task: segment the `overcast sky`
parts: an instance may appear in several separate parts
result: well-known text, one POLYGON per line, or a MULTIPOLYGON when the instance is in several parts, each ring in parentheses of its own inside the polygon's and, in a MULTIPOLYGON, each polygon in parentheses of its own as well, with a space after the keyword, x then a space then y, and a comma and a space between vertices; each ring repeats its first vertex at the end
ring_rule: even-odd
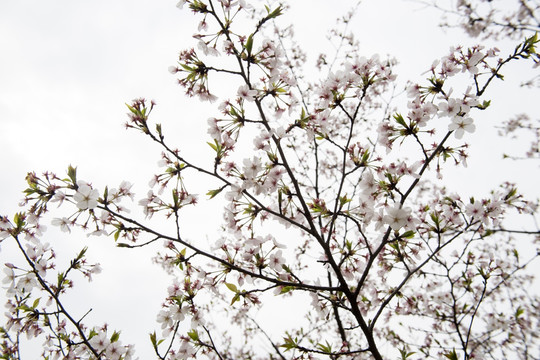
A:
MULTIPOLYGON (((78 166, 80 178, 91 182, 101 188, 107 184, 115 186, 123 180, 134 182, 139 195, 144 197, 147 183, 156 169, 160 151, 139 134, 124 130, 123 123, 127 120, 125 103, 136 97, 155 99, 158 104, 154 116, 163 123, 168 137, 187 152, 206 146, 206 118, 212 114, 207 105, 183 98, 183 91, 166 69, 174 64, 179 51, 197 44, 190 36, 196 31, 197 22, 189 11, 177 11, 174 0, 92 0, 5 0, 0 3, 0 150, 2 169, 0 180, 0 215, 13 215, 25 187, 24 177, 27 172, 50 170, 62 175, 69 164, 78 166)), ((106 318, 113 328, 122 329, 123 343, 136 343, 140 359, 152 358, 147 334, 154 329, 154 322, 168 279, 159 276, 160 270, 149 265, 149 253, 133 252, 124 264, 117 261, 127 253, 119 250, 110 258, 103 255, 114 250, 109 239, 93 239, 89 256, 104 265, 104 273, 95 280, 101 291, 81 290, 88 302, 80 308, 94 307, 92 323, 97 325, 106 318), (139 293, 145 289, 158 296, 141 299, 139 293), (129 300, 118 300, 125 295, 132 296, 129 300), (126 290, 117 284, 129 284, 126 290), (129 281, 137 276, 137 284, 129 281), (137 311, 137 319, 130 315, 137 311), (107 312, 101 317, 99 311, 107 312)), ((438 13, 404 0, 364 0, 353 26, 364 56, 392 54, 401 62, 399 78, 419 81, 434 59, 446 55, 449 47, 464 42, 460 31, 443 32, 437 28, 438 13)), ((295 0, 291 12, 283 21, 294 21, 299 42, 314 55, 325 40, 326 31, 353 1, 295 0)), ((495 101, 491 116, 507 117, 516 112, 515 108, 525 108, 519 89, 510 96, 497 84, 493 96, 505 96, 501 106, 495 101)), ((501 182, 491 176, 502 172, 493 168, 465 176, 459 173, 455 176, 456 186, 485 188, 486 182, 493 184, 501 182)), ((479 132, 469 140, 483 143, 475 151, 493 154, 497 140, 481 132, 483 126, 477 121, 479 132)), ((70 249, 80 249, 87 241, 84 235, 68 240, 50 226, 52 236, 70 249)), ((505 168, 502 178, 515 174, 520 169, 538 174, 538 169, 520 165, 505 168)), ((524 81, 519 68, 509 69, 519 80, 508 77, 508 83, 524 81)), ((538 193, 532 181, 524 186, 529 193, 538 193)), ((6 249, 3 244, 0 261, 5 262, 6 249)), ((487 162, 471 160, 472 166, 487 162)), ((508 47, 508 43, 500 43, 501 48, 508 47)), ((495 154, 491 162, 501 157, 495 154)))

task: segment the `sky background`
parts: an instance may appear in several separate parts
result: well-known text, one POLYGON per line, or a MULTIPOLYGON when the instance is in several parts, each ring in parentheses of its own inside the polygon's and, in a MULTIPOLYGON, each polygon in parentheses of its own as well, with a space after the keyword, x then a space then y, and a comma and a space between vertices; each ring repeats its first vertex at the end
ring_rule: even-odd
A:
MULTIPOLYGON (((154 119, 163 124, 165 135, 187 154, 207 153, 206 118, 219 113, 212 107, 186 98, 167 68, 176 63, 178 51, 197 45, 191 36, 196 30, 198 21, 188 10, 178 11, 173 0, 93 0, 2 0, 0 4, 0 153, 1 159, 0 190, 0 215, 11 215, 17 211, 28 170, 40 172, 49 170, 63 176, 69 164, 78 167, 79 178, 91 182, 100 189, 107 185, 116 186, 123 180, 132 181, 139 199, 146 193, 148 182, 157 168, 160 150, 141 135, 122 127, 127 119, 125 103, 139 96, 157 100, 154 119)), ((49 225, 48 239, 61 255, 69 255, 86 245, 90 245, 89 260, 102 262, 104 271, 89 288, 79 280, 75 308, 94 308, 86 322, 98 325, 107 320, 112 328, 121 329, 123 342, 137 344, 137 352, 142 359, 152 358, 147 334, 155 329, 154 322, 169 281, 158 267, 150 264, 151 252, 115 249, 110 238, 89 238, 79 232, 68 238, 49 225)), ((413 2, 402 0, 364 0, 351 26, 359 41, 362 55, 390 54, 400 61, 397 72, 400 80, 420 81, 434 59, 444 56, 451 45, 476 43, 458 30, 443 31, 437 27, 440 14, 413 2)), ((529 163, 500 163, 500 146, 511 143, 517 153, 522 145, 496 137, 489 124, 494 119, 501 121, 519 112, 534 108, 532 93, 518 88, 517 84, 527 79, 526 69, 518 66, 507 69, 505 83, 496 83, 487 95, 493 98, 493 108, 475 120, 478 131, 466 139, 473 145, 472 152, 478 156, 470 160, 468 169, 458 169, 448 175, 452 186, 469 192, 479 191, 484 194, 503 180, 521 181, 523 191, 537 198, 538 165, 529 163)), ((289 13, 280 20, 282 24, 295 23, 297 42, 307 51, 312 65, 321 48, 330 48, 326 40, 327 31, 354 2, 350 1, 294 0, 289 13)), ((202 235, 200 229, 213 222, 220 224, 219 209, 203 208, 192 217, 190 237, 202 235)), ((10 261, 10 246, 2 243, 0 261, 10 261)), ((513 42, 501 42, 496 44, 503 50, 512 49, 513 42)))

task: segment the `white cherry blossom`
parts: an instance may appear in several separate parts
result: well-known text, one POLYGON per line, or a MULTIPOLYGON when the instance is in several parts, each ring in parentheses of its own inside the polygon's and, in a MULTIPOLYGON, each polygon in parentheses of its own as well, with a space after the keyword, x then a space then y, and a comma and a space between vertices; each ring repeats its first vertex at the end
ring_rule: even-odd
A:
POLYGON ((388 225, 394 230, 396 231, 400 229, 405 226, 408 222, 409 217, 411 212, 411 208, 401 208, 399 204, 396 204, 394 207, 386 209, 386 214, 383 218, 383 221, 388 225))
POLYGON ((87 184, 83 184, 78 186, 77 192, 74 194, 73 198, 76 202, 77 207, 82 210, 90 209, 89 210, 93 209, 97 207, 97 201, 99 194, 97 189, 93 189, 87 184))
POLYGON ((448 127, 448 131, 455 131, 454 135, 457 139, 461 139, 464 135, 465 131, 470 133, 474 132, 476 128, 473 123, 473 119, 469 117, 456 116, 452 119, 452 123, 448 127))

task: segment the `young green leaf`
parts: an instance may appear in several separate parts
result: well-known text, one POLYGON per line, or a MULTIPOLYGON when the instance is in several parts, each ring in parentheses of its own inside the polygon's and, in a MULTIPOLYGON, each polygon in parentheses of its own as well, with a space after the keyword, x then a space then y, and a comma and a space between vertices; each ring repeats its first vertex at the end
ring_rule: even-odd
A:
POLYGON ((210 196, 209 199, 212 199, 213 198, 221 192, 224 188, 223 187, 218 189, 208 191, 206 195, 210 196))
POLYGON ((245 45, 244 46, 246 50, 248 55, 251 55, 253 43, 253 34, 250 34, 248 38, 245 45))
POLYGON ((199 341, 199 336, 197 330, 193 329, 187 333, 190 338, 195 341, 199 341))
POLYGON ((458 357, 456 352, 454 348, 451 352, 444 354, 445 357, 451 360, 458 360, 458 357))

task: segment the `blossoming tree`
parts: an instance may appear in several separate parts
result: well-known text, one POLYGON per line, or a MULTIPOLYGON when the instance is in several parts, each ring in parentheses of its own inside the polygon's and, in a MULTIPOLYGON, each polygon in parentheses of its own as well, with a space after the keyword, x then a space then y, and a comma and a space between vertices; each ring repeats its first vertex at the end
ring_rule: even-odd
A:
MULTIPOLYGON (((2 328, 2 359, 19 359, 20 336, 42 338, 44 359, 134 359, 134 346, 123 344, 118 331, 109 332, 106 326, 85 324, 85 315, 74 315, 63 300, 77 271, 90 279, 102 270, 81 251, 64 270, 56 268, 54 246, 43 241, 43 219, 48 218, 52 203, 70 211, 70 216, 52 216, 52 223, 66 233, 78 226, 94 236, 108 236, 122 248, 143 247, 160 240, 167 249, 157 257, 166 272, 176 276, 156 320, 161 330, 149 334, 157 359, 209 358, 214 359, 394 359, 446 358, 451 359, 538 359, 538 296, 529 290, 533 279, 526 267, 538 257, 537 252, 521 253, 516 236, 533 246, 539 229, 515 230, 504 219, 511 212, 534 217, 536 205, 522 197, 513 184, 505 183, 485 198, 466 198, 445 189, 443 172, 467 162, 468 148, 464 140, 475 130, 474 115, 489 110, 490 102, 483 97, 490 84, 499 79, 507 63, 538 61, 536 34, 527 37, 508 54, 481 46, 452 48, 447 56, 434 62, 423 81, 406 85, 407 107, 395 107, 391 102, 396 85, 395 60, 362 56, 347 33, 334 33, 342 47, 334 60, 322 55, 316 64, 327 75, 312 83, 302 73, 306 57, 290 40, 290 29, 278 29, 272 24, 287 8, 276 4, 255 8, 241 0, 180 0, 178 8, 189 8, 200 20, 197 48, 180 52, 178 64, 169 68, 189 95, 211 104, 219 100, 215 117, 208 120, 209 145, 214 153, 210 160, 185 158, 161 125, 150 117, 156 103, 139 98, 129 104, 127 128, 138 131, 160 147, 163 172, 153 175, 147 195, 138 201, 144 216, 131 215, 124 203, 135 198, 129 182, 101 189, 78 177, 76 167, 69 166, 66 176, 28 173, 24 211, 0 218, 0 239, 16 243, 22 259, 8 262, 4 269, 8 299, 8 320, 2 328), (188 240, 182 229, 183 215, 204 198, 223 207, 222 235, 207 246, 199 239, 188 240), (295 327, 276 330, 280 324, 261 323, 254 317, 257 309, 287 296, 307 304, 295 327), (191 190, 189 178, 206 177, 214 184, 203 197, 191 190), (209 79, 226 75, 228 99, 216 95, 209 79), (171 233, 159 226, 161 217, 174 225, 171 233), (228 322, 213 322, 210 315, 218 313, 228 322)), ((346 26, 352 14, 342 20, 346 26)))

